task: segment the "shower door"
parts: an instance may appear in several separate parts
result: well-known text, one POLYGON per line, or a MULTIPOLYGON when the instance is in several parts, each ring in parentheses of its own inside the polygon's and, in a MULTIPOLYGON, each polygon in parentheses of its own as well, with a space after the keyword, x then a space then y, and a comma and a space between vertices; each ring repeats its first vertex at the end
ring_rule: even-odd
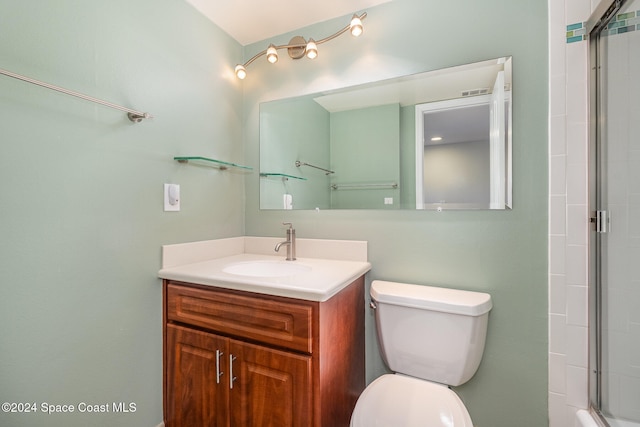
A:
POLYGON ((591 84, 591 193, 592 229, 590 242, 592 250, 590 296, 591 314, 591 378, 590 385, 592 405, 610 426, 640 426, 640 0, 615 0, 590 37, 592 75, 591 84))

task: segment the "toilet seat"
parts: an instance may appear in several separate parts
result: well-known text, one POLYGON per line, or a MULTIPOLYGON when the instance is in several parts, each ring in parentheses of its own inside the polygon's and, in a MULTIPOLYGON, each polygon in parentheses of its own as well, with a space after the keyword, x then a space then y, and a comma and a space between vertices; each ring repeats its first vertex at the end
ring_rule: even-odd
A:
POLYGON ((367 387, 357 401, 351 420, 350 427, 473 427, 468 411, 458 396, 446 386, 398 374, 387 374, 378 378, 367 387))

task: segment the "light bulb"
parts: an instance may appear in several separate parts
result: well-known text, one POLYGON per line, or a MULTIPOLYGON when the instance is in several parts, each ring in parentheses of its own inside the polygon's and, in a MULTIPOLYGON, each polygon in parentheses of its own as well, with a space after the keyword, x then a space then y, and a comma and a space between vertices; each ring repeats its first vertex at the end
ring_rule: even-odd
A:
POLYGON ((315 59, 318 55, 317 46, 315 41, 311 38, 307 44, 306 47, 305 52, 306 50, 306 56, 310 59, 315 59))
POLYGON ((360 19, 357 15, 353 15, 350 25, 350 30, 352 35, 356 37, 357 37, 362 34, 363 30, 363 28, 362 23, 360 19))
POLYGON ((244 66, 239 64, 235 67, 235 73, 238 78, 242 80, 243 79, 246 77, 246 70, 244 66))
POLYGON ((278 56, 277 51, 274 45, 270 44, 267 50, 267 60, 272 64, 277 62, 278 60, 278 56))

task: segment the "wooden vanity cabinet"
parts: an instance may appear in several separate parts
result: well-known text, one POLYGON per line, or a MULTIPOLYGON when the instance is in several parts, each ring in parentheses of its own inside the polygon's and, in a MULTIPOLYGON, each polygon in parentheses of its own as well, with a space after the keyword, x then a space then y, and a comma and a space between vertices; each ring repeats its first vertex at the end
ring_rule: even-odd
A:
POLYGON ((364 278, 360 277, 325 303, 237 291, 165 280, 163 284, 164 356, 164 415, 166 427, 188 426, 245 427, 347 427, 356 401, 365 386, 364 355, 364 278))

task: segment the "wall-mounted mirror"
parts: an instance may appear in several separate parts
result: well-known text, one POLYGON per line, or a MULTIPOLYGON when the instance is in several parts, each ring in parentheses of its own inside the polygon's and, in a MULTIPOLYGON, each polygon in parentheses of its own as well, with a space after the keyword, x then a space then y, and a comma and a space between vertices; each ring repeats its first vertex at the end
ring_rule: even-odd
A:
POLYGON ((490 60, 331 91, 262 103, 260 107, 260 209, 511 209, 512 57, 503 57, 490 60))

